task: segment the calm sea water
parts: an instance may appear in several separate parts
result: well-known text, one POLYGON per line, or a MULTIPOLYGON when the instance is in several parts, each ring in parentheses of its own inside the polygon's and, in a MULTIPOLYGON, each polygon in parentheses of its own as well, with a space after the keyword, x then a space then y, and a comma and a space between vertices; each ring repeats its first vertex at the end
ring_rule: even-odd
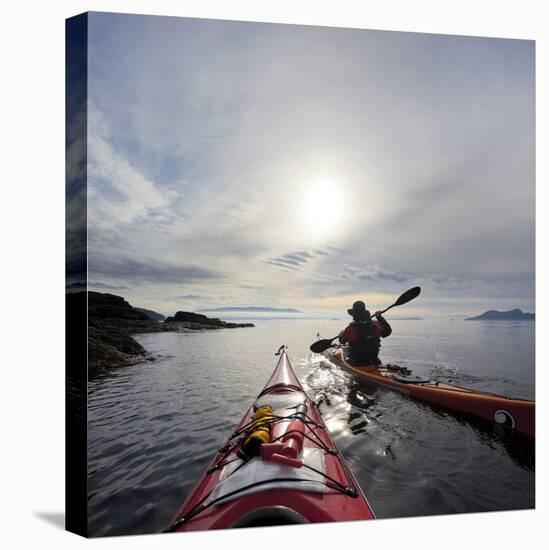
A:
MULTIPOLYGON (((90 535, 97 536, 158 532, 165 527, 212 458, 266 382, 275 365, 274 351, 283 343, 288 344, 290 360, 311 397, 316 399, 327 425, 378 516, 382 518, 533 508, 535 504, 534 452, 533 447, 385 389, 358 383, 354 378, 308 350, 318 331, 324 338, 336 335, 346 321, 272 321, 257 321, 257 327, 185 334, 165 333, 141 335, 136 337, 157 360, 113 370, 89 381, 89 475, 88 492, 90 535)), ((392 321, 393 335, 382 342, 381 359, 409 367, 417 374, 424 374, 469 387, 524 398, 534 398, 535 373, 534 368, 535 323, 531 322, 392 321)))

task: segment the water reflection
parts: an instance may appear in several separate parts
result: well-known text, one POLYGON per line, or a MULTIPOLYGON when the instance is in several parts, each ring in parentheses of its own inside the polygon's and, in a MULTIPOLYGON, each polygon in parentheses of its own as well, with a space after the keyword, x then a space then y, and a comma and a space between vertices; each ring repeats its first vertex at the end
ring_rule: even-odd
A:
MULTIPOLYGON (((264 385, 274 366, 274 352, 283 341, 290 346, 290 359, 311 398, 316 401, 333 438, 380 518, 527 508, 534 507, 534 448, 513 437, 377 386, 363 383, 307 350, 319 328, 316 321, 258 323, 256 329, 192 334, 164 333, 138 336, 139 342, 158 359, 104 373, 89 381, 88 475, 90 534, 97 536, 161 531, 184 499, 215 453, 264 385)), ((458 381, 467 378, 474 387, 502 393, 533 395, 533 360, 524 349, 533 338, 533 327, 514 336, 525 341, 518 347, 504 329, 491 329, 498 345, 487 349, 478 335, 483 330, 474 323, 393 323, 398 338, 384 344, 384 361, 408 366, 418 374, 430 374, 436 366, 458 381)), ((320 332, 335 335, 339 323, 326 321, 320 332)))
MULTIPOLYGON (((330 430, 340 436, 359 436, 367 432, 370 424, 391 410, 383 407, 384 399, 380 397, 380 393, 393 393, 372 383, 356 380, 342 372, 338 367, 323 359, 320 363, 311 365, 311 369, 305 380, 309 392, 314 392, 315 401, 320 408, 324 407, 323 413, 330 430)), ((444 421, 450 418, 467 429, 471 429, 482 444, 494 450, 503 449, 517 466, 531 472, 535 471, 535 442, 502 425, 457 413, 396 394, 396 399, 411 401, 408 407, 412 414, 422 415, 439 419, 444 421)), ((468 375, 459 377, 455 375, 447 380, 462 383, 466 381, 478 381, 479 377, 468 375)), ((378 455, 395 457, 390 446, 377 450, 378 455)))

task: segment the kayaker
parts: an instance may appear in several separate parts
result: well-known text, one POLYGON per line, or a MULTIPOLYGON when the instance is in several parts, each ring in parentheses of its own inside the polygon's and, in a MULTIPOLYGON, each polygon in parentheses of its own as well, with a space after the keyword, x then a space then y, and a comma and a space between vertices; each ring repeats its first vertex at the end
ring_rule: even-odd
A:
POLYGON ((383 318, 380 311, 375 312, 373 316, 378 320, 373 320, 363 301, 356 301, 348 312, 353 318, 353 322, 348 325, 338 336, 340 343, 344 344, 348 344, 349 353, 348 362, 360 364, 381 362, 378 357, 380 347, 380 339, 388 337, 391 333, 392 329, 388 322, 383 318))

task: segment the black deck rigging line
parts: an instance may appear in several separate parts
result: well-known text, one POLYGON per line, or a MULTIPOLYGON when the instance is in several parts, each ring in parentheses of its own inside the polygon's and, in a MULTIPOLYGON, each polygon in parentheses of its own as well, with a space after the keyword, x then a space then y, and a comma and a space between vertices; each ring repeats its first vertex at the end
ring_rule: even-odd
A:
MULTIPOLYGON (((209 468, 212 472, 219 468, 219 464, 242 442, 240 440, 231 445, 230 442, 237 437, 246 433, 253 426, 253 421, 249 421, 240 429, 235 431, 228 439, 224 446, 219 451, 223 456, 214 464, 209 468)), ((298 413, 297 412, 286 416, 274 415, 264 423, 272 425, 279 421, 296 419, 298 414, 304 414, 306 420, 302 420, 304 424, 310 427, 312 425, 325 431, 326 431, 324 427, 316 422, 306 413, 298 413)), ((311 431, 321 444, 315 443, 327 450, 329 449, 317 434, 311 430, 311 431)), ((308 438, 314 442, 310 437, 308 438)))
MULTIPOLYGON (((232 435, 228 438, 227 443, 233 439, 245 433, 253 426, 254 422, 253 420, 249 420, 243 427, 238 430, 235 430, 232 435)), ((286 416, 274 415, 270 415, 269 420, 266 420, 265 423, 273 423, 282 420, 286 420, 295 418, 297 413, 293 413, 286 416)), ((291 408, 296 408, 295 406, 291 408)))
MULTIPOLYGON (((312 425, 317 428, 322 429, 325 433, 327 432, 326 428, 322 425, 317 423, 306 413, 305 414, 306 421, 303 422, 308 426, 312 425)), ((325 444, 317 433, 311 430, 311 433, 313 433, 320 443, 320 445, 327 448, 326 444, 325 444)))
MULTIPOLYGON (((222 449, 225 449, 223 456, 206 471, 208 475, 222 467, 234 461, 223 463, 224 459, 241 443, 242 439, 227 447, 230 441, 237 436, 242 435, 251 428, 254 423, 250 421, 242 428, 234 432, 229 438, 227 442, 222 449)), ((306 418, 301 420, 309 429, 311 425, 326 432, 325 427, 312 419, 307 412, 303 413, 296 412, 286 416, 274 415, 265 423, 272 425, 279 421, 296 419, 298 415, 302 415, 306 418)), ((310 433, 313 434, 316 440, 306 433, 303 433, 304 437, 330 454, 337 455, 337 450, 329 447, 315 431, 310 430, 310 433)), ((273 440, 274 443, 282 438, 290 432, 286 432, 273 440)), ((236 469, 240 469, 241 465, 236 469)), ((346 472, 348 477, 348 472, 346 472)))
MULTIPOLYGON (((240 440, 231 445, 231 441, 237 437, 243 435, 248 432, 253 425, 254 421, 249 421, 241 428, 237 430, 231 435, 223 446, 219 449, 219 453, 223 455, 216 464, 212 465, 209 469, 216 469, 217 465, 221 462, 240 444, 242 440, 240 440)), ((278 421, 283 420, 289 419, 293 418, 295 413, 291 415, 285 416, 271 415, 270 419, 263 422, 266 424, 273 424, 278 421)))
POLYGON ((270 443, 274 443, 282 439, 286 436, 293 433, 298 433, 303 435, 307 439, 322 449, 329 454, 333 454, 331 448, 327 446, 324 442, 315 440, 307 434, 303 433, 298 430, 290 430, 279 436, 270 441, 270 443))
MULTIPOLYGON (((272 483, 289 482, 302 482, 317 483, 321 484, 321 482, 319 481, 307 479, 287 478, 277 478, 277 479, 258 481, 237 489, 227 494, 217 498, 206 504, 204 504, 205 502, 215 490, 215 488, 211 491, 202 499, 184 516, 180 518, 162 532, 174 532, 179 527, 200 513, 221 501, 242 492, 255 487, 272 483)), ((332 487, 326 484, 325 485, 327 486, 345 493, 347 492, 341 489, 343 485, 332 487)), ((331 481, 333 481, 327 476, 323 476, 331 481)))
POLYGON ((356 497, 358 494, 355 487, 346 486, 341 483, 333 478, 332 478, 325 473, 320 471, 309 465, 303 463, 302 466, 324 477, 335 485, 337 486, 338 490, 350 496, 356 497))
MULTIPOLYGON (((304 482, 321 483, 315 480, 288 478, 278 478, 253 483, 222 496, 208 503, 204 504, 215 490, 215 487, 189 511, 184 517, 180 518, 167 528, 163 532, 174 532, 183 524, 220 501, 257 486, 273 483, 288 482, 304 482)), ((349 475, 348 468, 344 468, 348 480, 352 486, 346 486, 325 473, 303 462, 303 466, 316 473, 332 484, 325 483, 326 486, 352 497, 358 497, 358 492, 349 475)), ((230 446, 230 442, 236 437, 242 435, 253 426, 253 421, 249 421, 240 430, 236 430, 228 439, 223 449, 229 448, 219 461, 212 465, 207 471, 207 475, 211 475, 216 470, 240 459, 236 459, 223 463, 224 459, 240 444, 242 439, 230 446)), ((307 412, 303 413, 296 412, 286 416, 273 415, 267 422, 271 425, 279 421, 296 419, 298 414, 306 417, 302 422, 308 427, 313 426, 321 429, 326 433, 326 428, 313 420, 307 412)), ((276 442, 290 433, 299 433, 326 452, 332 454, 338 454, 336 449, 329 448, 316 432, 309 430, 315 436, 316 440, 309 435, 296 429, 275 438, 272 442, 276 442)), ((233 474, 249 461, 245 460, 229 475, 233 474)))
POLYGON ((227 475, 225 479, 226 479, 231 476, 235 473, 243 466, 249 462, 250 459, 251 461, 251 457, 247 457, 245 458, 237 458, 237 460, 241 460, 241 464, 238 465, 231 473, 227 475))
POLYGON ((207 473, 208 474, 210 474, 217 470, 230 464, 240 460, 238 457, 233 459, 225 462, 219 462, 214 464, 208 468, 207 473))
MULTIPOLYGON (((302 433, 304 437, 323 450, 328 454, 337 455, 337 450, 327 446, 316 433, 311 431, 316 436, 317 440, 314 439, 307 434, 296 430, 292 430, 284 433, 271 441, 271 443, 277 442, 289 434, 294 433, 302 433)), ((227 478, 234 474, 239 469, 250 459, 246 460, 238 458, 226 462, 222 462, 223 459, 230 454, 239 443, 237 442, 220 461, 214 464, 207 470, 207 474, 210 474, 217 470, 238 460, 243 460, 242 464, 241 464, 227 476, 227 478)), ((304 424, 308 424, 305 421, 304 424)))

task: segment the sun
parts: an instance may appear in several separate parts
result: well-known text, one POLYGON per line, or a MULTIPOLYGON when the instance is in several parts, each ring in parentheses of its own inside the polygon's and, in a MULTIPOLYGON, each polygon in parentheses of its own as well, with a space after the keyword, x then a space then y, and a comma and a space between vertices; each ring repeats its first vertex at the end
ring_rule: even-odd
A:
POLYGON ((312 236, 319 238, 324 238, 335 232, 342 220, 344 211, 344 207, 343 194, 341 189, 335 182, 328 180, 319 180, 305 188, 303 195, 300 214, 301 214, 301 220, 305 230, 312 236))

